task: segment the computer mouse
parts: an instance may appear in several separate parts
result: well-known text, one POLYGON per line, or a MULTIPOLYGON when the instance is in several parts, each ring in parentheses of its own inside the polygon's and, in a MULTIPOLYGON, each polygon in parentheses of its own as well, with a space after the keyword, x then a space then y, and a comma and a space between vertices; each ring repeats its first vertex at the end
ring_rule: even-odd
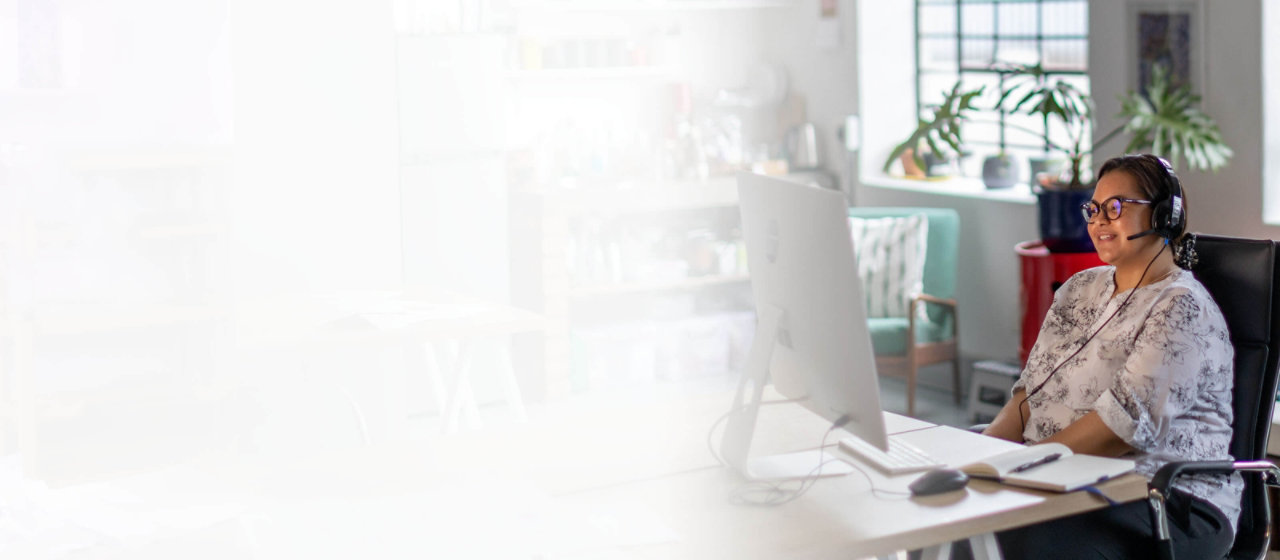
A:
POLYGON ((969 479, 968 475, 956 469, 944 468, 936 468, 925 473, 912 482, 908 487, 912 494, 918 496, 924 496, 942 493, 960 489, 966 486, 969 479))

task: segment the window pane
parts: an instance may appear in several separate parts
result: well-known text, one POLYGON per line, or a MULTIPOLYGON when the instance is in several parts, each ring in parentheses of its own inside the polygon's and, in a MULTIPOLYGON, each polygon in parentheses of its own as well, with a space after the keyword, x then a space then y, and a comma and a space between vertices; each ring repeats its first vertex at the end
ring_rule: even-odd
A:
POLYGON ((943 101, 946 94, 953 86, 957 78, 955 74, 949 73, 944 73, 940 74, 929 74, 921 75, 920 92, 920 102, 922 106, 935 106, 939 104, 943 101))
POLYGON ((1059 39, 1057 40, 1045 40, 1043 46, 1043 63, 1046 69, 1062 71, 1085 71, 1087 67, 1087 39, 1059 39))
POLYGON ((974 100, 973 105, 980 108, 994 108, 999 98, 999 78, 997 74, 980 73, 970 73, 963 76, 965 90, 970 90, 985 87, 983 94, 974 100))
POLYGON ((1033 40, 1021 39, 1001 39, 998 44, 996 59, 1000 62, 1006 63, 1025 64, 1034 64, 1040 60, 1037 42, 1033 40))
POLYGON ((957 66, 956 43, 954 39, 922 39, 920 43, 921 71, 930 71, 945 70, 954 72, 957 66))
POLYGON ((1012 114, 1006 116, 1006 141, 1010 143, 1031 146, 1038 146, 1044 144, 1041 132, 1043 130, 1042 121, 1039 117, 1022 114, 1012 114))
POLYGON ((966 124, 962 131, 966 144, 980 145, 985 144, 993 145, 998 144, 999 138, 999 127, 997 122, 988 119, 980 121, 976 119, 966 124))
POLYGON ((941 33, 952 34, 956 34, 956 9, 952 6, 920 6, 920 31, 926 34, 941 33))
POLYGON ((964 39, 961 43, 961 64, 966 67, 971 68, 985 68, 989 66, 994 62, 995 48, 995 41, 991 39, 964 39))
POLYGON ((1087 6, 1086 2, 1070 3, 1050 2, 1043 5, 1043 14, 1042 18, 1045 34, 1051 36, 1083 37, 1087 35, 1087 6))
POLYGON ((1000 35, 1031 36, 1037 35, 1038 27, 1036 19, 1036 4, 1018 4, 1000 4, 998 8, 998 27, 1000 35))
POLYGON ((967 36, 982 35, 991 36, 994 32, 994 5, 988 4, 966 4, 962 7, 961 18, 962 34, 967 36))

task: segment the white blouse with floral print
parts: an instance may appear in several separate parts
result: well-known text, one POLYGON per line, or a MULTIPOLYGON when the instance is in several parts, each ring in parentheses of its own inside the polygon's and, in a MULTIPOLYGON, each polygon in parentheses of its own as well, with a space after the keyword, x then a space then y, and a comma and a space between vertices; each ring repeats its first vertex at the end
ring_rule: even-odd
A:
MULTIPOLYGON (((1220 308, 1191 272, 1177 269, 1167 277, 1138 289, 1117 314, 1129 291, 1114 294, 1114 267, 1102 266, 1077 273, 1058 289, 1025 368, 1013 389, 1028 391, 1030 411, 1023 434, 1027 443, 1040 442, 1094 410, 1107 426, 1135 450, 1128 456, 1136 461, 1138 471, 1149 478, 1165 463, 1177 460, 1231 460, 1228 450, 1232 432, 1233 349, 1220 308), (1114 318, 1078 353, 1072 355, 1115 312, 1114 318)), ((1216 506, 1236 528, 1243 485, 1238 475, 1198 475, 1179 479, 1173 486, 1216 506)))

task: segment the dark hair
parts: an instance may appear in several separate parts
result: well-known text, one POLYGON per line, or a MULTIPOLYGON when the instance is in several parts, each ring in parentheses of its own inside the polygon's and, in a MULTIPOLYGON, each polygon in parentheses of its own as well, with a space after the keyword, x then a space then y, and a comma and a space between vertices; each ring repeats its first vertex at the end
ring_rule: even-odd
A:
POLYGON ((1097 175, 1098 179, 1113 171, 1125 171, 1132 177, 1145 198, 1153 202, 1153 211, 1158 204, 1169 199, 1175 186, 1181 193, 1181 219, 1178 227, 1169 238, 1169 243, 1175 254, 1175 259, 1182 268, 1189 268, 1194 265, 1194 239, 1190 239, 1187 233, 1188 214, 1186 189, 1165 159, 1151 154, 1128 154, 1108 159, 1101 167, 1097 175))

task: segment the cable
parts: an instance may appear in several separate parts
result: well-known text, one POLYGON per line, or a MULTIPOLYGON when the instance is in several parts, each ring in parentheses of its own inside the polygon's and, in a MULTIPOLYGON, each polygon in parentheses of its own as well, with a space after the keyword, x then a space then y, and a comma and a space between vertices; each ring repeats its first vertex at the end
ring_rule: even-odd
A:
MULTIPOLYGON (((835 457, 823 460, 803 477, 795 480, 771 481, 749 481, 735 488, 730 497, 731 502, 738 505, 767 506, 777 506, 793 501, 806 493, 821 476, 822 469, 828 463, 841 460, 835 457), (799 487, 787 489, 786 485, 799 482, 799 487)), ((878 489, 869 475, 858 465, 850 463, 851 466, 866 478, 873 494, 878 497, 882 494, 909 496, 909 493, 878 489)), ((818 449, 825 449, 829 435, 852 419, 846 414, 837 419, 824 434, 818 449)))
POLYGON ((1092 341, 1119 312, 1125 308, 1132 297, 1137 291, 1150 268, 1168 246, 1168 239, 1165 243, 1161 245, 1160 249, 1143 270, 1138 280, 1122 302, 1112 313, 1074 352, 1061 362, 1047 375, 1045 379, 1030 392, 1026 394, 1016 407, 1018 411, 1020 420, 1020 434, 1025 433, 1025 418, 1022 411, 1022 406, 1033 396, 1040 392, 1059 370, 1087 347, 1088 343, 1092 341))
MULTIPOLYGON (((737 487, 731 495, 731 502, 738 505, 771 506, 781 505, 792 501, 806 493, 821 476, 822 469, 827 463, 840 460, 833 458, 820 461, 808 474, 798 480, 768 481, 749 481, 737 487), (799 487, 791 489, 785 488, 786 484, 799 482, 799 487), (759 499, 752 496, 758 493, 764 494, 759 499)), ((827 438, 833 432, 848 421, 848 415, 839 418, 824 434, 820 443, 819 451, 825 448, 827 438)))
MULTIPOLYGON (((732 408, 715 420, 708 431, 706 441, 708 450, 714 459, 722 466, 726 466, 728 464, 718 453, 713 443, 716 428, 727 419, 734 414, 753 405, 747 404, 743 404, 732 408)), ((795 399, 784 399, 759 402, 758 406, 774 405, 801 402, 804 398, 797 398, 795 399)))

